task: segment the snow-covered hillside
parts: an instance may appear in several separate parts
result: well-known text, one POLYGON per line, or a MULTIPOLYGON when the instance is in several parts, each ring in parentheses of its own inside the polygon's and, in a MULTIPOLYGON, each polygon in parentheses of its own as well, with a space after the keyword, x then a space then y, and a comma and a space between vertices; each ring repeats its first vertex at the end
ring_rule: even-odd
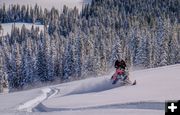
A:
POLYGON ((133 86, 122 86, 118 85, 112 86, 109 79, 112 73, 106 76, 95 78, 91 78, 83 80, 52 86, 35 89, 31 90, 7 94, 0 94, 0 111, 1 115, 9 115, 24 114, 27 112, 31 112, 27 114, 40 115, 73 115, 77 114, 79 115, 83 114, 90 115, 97 115, 101 114, 106 115, 125 115, 123 114, 130 115, 164 115, 164 102, 167 100, 176 100, 180 99, 180 92, 178 92, 180 88, 180 76, 180 64, 175 65, 157 68, 144 70, 135 71, 130 73, 131 80, 137 80, 137 85, 133 86))
POLYGON ((12 4, 28 5, 28 4, 32 6, 34 6, 36 3, 44 9, 44 8, 51 9, 53 7, 58 8, 56 9, 62 10, 63 6, 66 5, 70 8, 72 8, 76 6, 79 9, 81 9, 83 4, 88 3, 92 2, 90 1, 92 0, 49 0, 51 1, 47 0, 0 0, 0 5, 2 6, 4 2, 7 6, 8 6, 12 4))

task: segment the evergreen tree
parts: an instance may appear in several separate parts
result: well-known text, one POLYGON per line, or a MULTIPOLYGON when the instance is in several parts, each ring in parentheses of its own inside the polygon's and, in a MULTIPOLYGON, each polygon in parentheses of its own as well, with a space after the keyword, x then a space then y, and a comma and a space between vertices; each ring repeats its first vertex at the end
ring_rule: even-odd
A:
POLYGON ((73 72, 74 66, 73 54, 72 45, 71 47, 72 42, 69 40, 67 41, 66 42, 66 46, 64 55, 63 64, 63 79, 69 79, 71 75, 72 75, 74 71, 73 72))
POLYGON ((81 77, 82 69, 82 40, 81 42, 82 39, 79 32, 77 32, 78 34, 77 33, 77 38, 75 40, 75 53, 74 51, 75 55, 75 62, 74 60, 75 67, 74 65, 75 71, 75 76, 76 78, 80 78, 81 77))
POLYGON ((48 81, 48 77, 47 70, 48 72, 47 68, 48 70, 47 66, 47 62, 46 58, 47 58, 45 54, 45 50, 42 43, 39 43, 38 46, 37 61, 36 62, 37 74, 39 79, 36 80, 39 81, 39 80, 43 82, 44 82, 48 81))
MULTIPOLYGON (((4 91, 4 88, 8 88, 8 77, 4 69, 3 64, 4 66, 3 61, 3 53, 1 49, 0 50, 0 93, 4 91)), ((0 46, 0 48, 1 48, 1 47, 0 46)))

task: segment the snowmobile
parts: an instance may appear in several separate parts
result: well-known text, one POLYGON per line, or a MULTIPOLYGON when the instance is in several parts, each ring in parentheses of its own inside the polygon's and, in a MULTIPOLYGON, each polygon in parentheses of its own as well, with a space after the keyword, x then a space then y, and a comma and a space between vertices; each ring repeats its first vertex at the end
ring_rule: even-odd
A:
POLYGON ((136 79, 134 82, 130 81, 129 76, 128 78, 129 73, 128 75, 129 72, 126 70, 117 69, 116 71, 111 78, 112 82, 113 85, 117 83, 118 82, 124 83, 122 84, 125 85, 136 85, 136 79))

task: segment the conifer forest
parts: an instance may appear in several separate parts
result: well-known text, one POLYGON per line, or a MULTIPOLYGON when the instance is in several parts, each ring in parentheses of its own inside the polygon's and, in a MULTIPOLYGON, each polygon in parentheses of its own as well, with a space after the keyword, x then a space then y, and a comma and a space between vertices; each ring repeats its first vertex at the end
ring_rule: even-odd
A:
POLYGON ((36 4, 35 6, 13 4, 8 6, 4 3, 0 9, 0 81, 6 81, 5 83, 11 91, 26 89, 34 87, 40 84, 44 85, 49 84, 66 82, 74 80, 83 79, 90 76, 98 76, 107 73, 110 69, 114 68, 114 62, 118 59, 123 59, 126 61, 129 68, 134 68, 138 67, 145 68, 152 68, 180 63, 180 0, 92 0, 90 4, 83 5, 83 7, 81 11, 75 7, 73 8, 63 7, 62 12, 52 6, 51 10, 43 9, 36 4), (31 30, 27 28, 25 24, 20 28, 16 28, 16 22, 38 24, 43 25, 44 29, 41 30, 37 27, 32 26, 31 30), (1 25, 4 23, 14 23, 11 29, 11 33, 5 34, 1 25))

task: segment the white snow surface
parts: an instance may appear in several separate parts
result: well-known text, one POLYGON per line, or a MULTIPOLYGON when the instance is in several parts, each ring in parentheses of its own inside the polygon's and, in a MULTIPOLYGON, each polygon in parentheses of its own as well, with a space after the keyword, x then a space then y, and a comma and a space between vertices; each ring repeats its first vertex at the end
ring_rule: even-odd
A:
POLYGON ((64 5, 68 6, 70 8, 74 8, 75 6, 80 10, 82 9, 82 5, 88 3, 92 2, 90 1, 92 0, 0 0, 0 7, 2 7, 2 6, 5 2, 6 6, 8 6, 12 4, 28 5, 35 6, 36 3, 38 6, 42 6, 40 7, 44 9, 45 8, 47 8, 49 10, 53 7, 54 7, 60 10, 61 11, 64 5))
POLYGON ((136 79, 137 80, 137 84, 133 86, 127 85, 128 86, 123 86, 119 83, 115 85, 111 85, 110 77, 113 72, 108 75, 102 77, 90 78, 83 80, 76 81, 57 85, 44 87, 31 90, 12 93, 6 94, 0 94, 0 115, 22 115, 26 114, 31 115, 84 115, 84 114, 89 115, 136 115, 164 115, 165 111, 164 102, 168 100, 180 100, 180 91, 179 93, 180 85, 180 64, 173 65, 157 68, 142 70, 134 71, 130 73, 130 77, 132 81, 136 79))

